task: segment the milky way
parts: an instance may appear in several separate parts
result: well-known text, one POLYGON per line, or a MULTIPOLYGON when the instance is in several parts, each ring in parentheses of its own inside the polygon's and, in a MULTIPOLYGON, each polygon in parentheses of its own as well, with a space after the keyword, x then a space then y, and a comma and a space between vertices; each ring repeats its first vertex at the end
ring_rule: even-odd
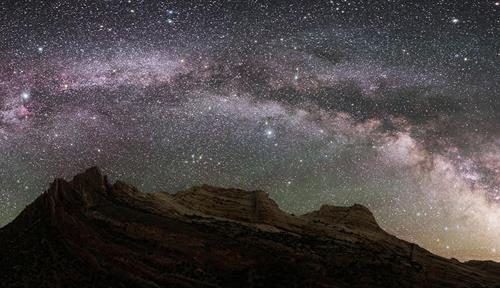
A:
POLYGON ((199 183, 268 191, 283 210, 298 214, 317 209, 323 204, 350 205, 358 202, 369 207, 385 230, 446 257, 500 260, 500 148, 500 3, 493 1, 316 1, 306 4, 296 1, 247 1, 126 1, 2 1, 0 10, 0 225, 5 225, 44 190, 54 177, 68 177, 96 164, 114 179, 128 181, 144 191, 177 191, 199 183))

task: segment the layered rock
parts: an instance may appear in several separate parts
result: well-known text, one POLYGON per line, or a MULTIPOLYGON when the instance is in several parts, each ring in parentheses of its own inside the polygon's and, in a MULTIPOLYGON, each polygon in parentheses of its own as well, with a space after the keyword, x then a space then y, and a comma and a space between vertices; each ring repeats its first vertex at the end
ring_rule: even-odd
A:
POLYGON ((280 210, 277 204, 269 197, 268 193, 261 191, 246 191, 238 189, 227 189, 202 185, 175 194, 174 198, 176 202, 190 209, 194 213, 245 222, 267 224, 274 225, 286 223, 289 215, 280 210))
POLYGON ((319 210, 303 215, 302 217, 313 221, 317 221, 329 224, 344 226, 355 231, 360 230, 377 232, 381 232, 383 231, 377 223, 374 216, 369 209, 359 204, 356 204, 350 207, 340 207, 328 205, 323 205, 319 210))
POLYGON ((10 224, 0 230, 0 282, 3 287, 500 287, 499 263, 477 261, 464 263, 434 255, 416 245, 397 239, 381 229, 370 211, 363 206, 339 207, 325 205, 319 210, 300 216, 293 216, 283 212, 265 192, 218 188, 204 185, 176 193, 143 193, 122 181, 111 185, 96 167, 76 176, 72 181, 56 180, 46 192, 30 205, 10 224))

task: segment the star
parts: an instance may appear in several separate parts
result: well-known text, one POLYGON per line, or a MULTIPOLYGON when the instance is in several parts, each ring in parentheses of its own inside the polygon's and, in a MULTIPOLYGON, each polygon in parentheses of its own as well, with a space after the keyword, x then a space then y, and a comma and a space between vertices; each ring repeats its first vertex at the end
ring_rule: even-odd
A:
POLYGON ((274 138, 275 134, 275 133, 274 129, 267 127, 269 128, 266 128, 264 132, 267 138, 274 138))
POLYGON ((29 91, 23 91, 20 95, 21 99, 26 102, 30 100, 31 99, 31 95, 29 91))

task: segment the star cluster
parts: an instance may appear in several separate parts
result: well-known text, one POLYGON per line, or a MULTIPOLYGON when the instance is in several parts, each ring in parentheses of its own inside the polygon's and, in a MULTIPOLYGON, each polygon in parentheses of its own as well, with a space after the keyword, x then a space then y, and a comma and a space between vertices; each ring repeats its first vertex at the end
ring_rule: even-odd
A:
POLYGON ((369 207, 385 230, 439 254, 460 259, 500 259, 500 121, 500 3, 493 1, 372 1, 368 0, 310 1, 186 1, 2 1, 0 9, 0 226, 8 223, 56 177, 68 177, 96 164, 113 178, 128 181, 144 191, 176 191, 200 183, 269 191, 283 210, 298 214, 317 209, 323 204, 350 205, 358 202, 369 207))

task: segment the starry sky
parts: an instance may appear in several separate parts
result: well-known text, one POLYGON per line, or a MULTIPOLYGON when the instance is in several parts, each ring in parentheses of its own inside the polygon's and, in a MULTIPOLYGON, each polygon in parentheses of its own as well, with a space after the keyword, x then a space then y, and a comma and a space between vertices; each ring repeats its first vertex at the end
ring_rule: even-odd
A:
POLYGON ((267 190, 284 211, 299 214, 318 209, 322 204, 349 205, 360 203, 370 208, 383 228, 401 238, 416 243, 440 255, 462 259, 500 259, 500 2, 487 0, 443 1, 414 0, 250 1, 154 1, 144 0, 66 1, 0 1, 0 227, 13 219, 23 208, 45 190, 54 177, 69 177, 95 164, 113 179, 122 179, 147 192, 179 190, 202 183, 230 187, 267 190))

